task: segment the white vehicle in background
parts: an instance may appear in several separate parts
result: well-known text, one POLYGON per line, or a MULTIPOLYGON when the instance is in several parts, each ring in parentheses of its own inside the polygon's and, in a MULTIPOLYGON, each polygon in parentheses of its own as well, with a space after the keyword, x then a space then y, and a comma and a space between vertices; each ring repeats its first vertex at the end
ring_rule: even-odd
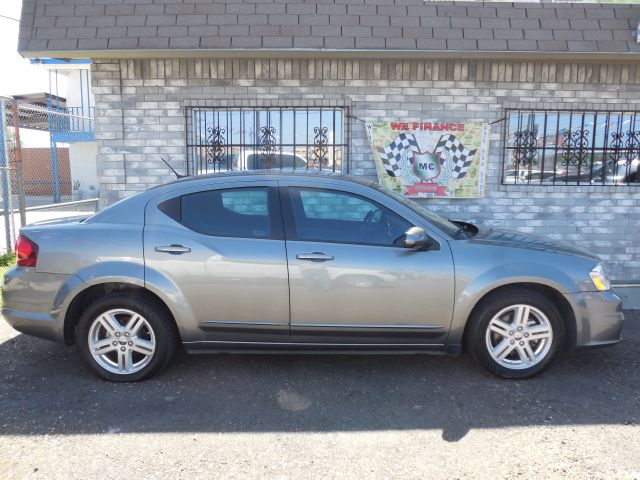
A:
MULTIPOLYGON (((623 184, 640 183, 640 176, 639 172, 640 168, 640 156, 629 162, 625 160, 618 160, 615 164, 615 169, 610 175, 608 171, 605 178, 605 184, 623 184)), ((593 183, 601 183, 601 178, 594 178, 593 183)))
MULTIPOLYGON (((635 184, 640 182, 640 156, 630 161, 623 159, 618 160, 611 164, 606 166, 603 173, 603 163, 601 162, 594 166, 591 175, 590 182, 594 185, 620 185, 635 184)), ((587 167, 584 175, 588 176, 589 172, 587 167)))
POLYGON ((509 184, 517 184, 540 183, 543 178, 546 179, 553 176, 553 171, 543 171, 535 169, 529 170, 526 168, 518 170, 509 170, 505 172, 505 176, 504 183, 509 184))
MULTIPOLYGON (((237 153, 223 154, 217 162, 206 164, 207 168, 198 173, 204 173, 248 170, 290 171, 319 170, 320 166, 311 159, 309 161, 303 157, 292 152, 275 152, 268 154, 253 150, 247 150, 237 153)), ((333 170, 333 162, 328 162, 322 165, 322 170, 333 170)))
POLYGON ((506 170, 504 178, 504 183, 509 184, 526 183, 526 170, 506 170))
POLYGON ((573 167, 567 169, 558 165, 557 171, 548 170, 542 171, 534 169, 530 171, 526 169, 517 170, 513 169, 505 171, 504 184, 536 184, 553 182, 554 178, 558 183, 565 182, 572 185, 577 183, 599 185, 620 185, 640 183, 640 157, 630 161, 624 160, 619 160, 613 165, 607 167, 603 174, 603 162, 594 162, 593 166, 573 167))
MULTIPOLYGON (((291 152, 275 152, 268 154, 257 151, 247 150, 235 155, 233 166, 233 170, 290 170, 307 169, 308 161, 304 158, 291 152)), ((313 168, 311 163, 308 168, 313 168)))

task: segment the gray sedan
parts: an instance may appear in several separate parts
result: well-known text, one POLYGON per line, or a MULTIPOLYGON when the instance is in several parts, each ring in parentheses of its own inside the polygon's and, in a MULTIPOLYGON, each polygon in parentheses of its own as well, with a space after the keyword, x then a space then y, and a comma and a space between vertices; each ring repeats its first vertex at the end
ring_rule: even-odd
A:
POLYGON ((613 344, 620 340, 623 321, 620 298, 613 293, 599 259, 589 253, 519 233, 481 228, 468 223, 448 221, 395 193, 370 182, 337 175, 227 174, 184 179, 145 191, 81 221, 40 224, 22 228, 17 244, 18 265, 5 275, 3 316, 17 331, 77 346, 86 365, 101 377, 115 381, 134 381, 150 377, 169 363, 179 343, 189 352, 252 352, 445 353, 458 356, 464 347, 489 371, 506 378, 524 378, 542 371, 562 350, 613 344))

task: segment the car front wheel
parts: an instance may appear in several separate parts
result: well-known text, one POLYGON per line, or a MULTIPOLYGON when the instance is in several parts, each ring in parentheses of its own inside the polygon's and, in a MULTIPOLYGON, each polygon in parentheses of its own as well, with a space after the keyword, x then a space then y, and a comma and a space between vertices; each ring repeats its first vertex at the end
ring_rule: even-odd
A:
POLYGON ((564 342, 564 324, 560 313, 554 303, 545 296, 536 291, 524 289, 509 289, 493 295, 481 303, 471 316, 467 337, 467 345, 473 356, 487 369, 500 377, 518 379, 532 376, 546 368, 561 349, 564 342))
POLYGON ((142 380, 151 376, 168 364, 172 357, 176 346, 176 336, 172 321, 161 307, 147 298, 126 293, 112 293, 92 303, 80 318, 76 330, 76 342, 84 362, 90 369, 106 380, 125 382, 142 380))

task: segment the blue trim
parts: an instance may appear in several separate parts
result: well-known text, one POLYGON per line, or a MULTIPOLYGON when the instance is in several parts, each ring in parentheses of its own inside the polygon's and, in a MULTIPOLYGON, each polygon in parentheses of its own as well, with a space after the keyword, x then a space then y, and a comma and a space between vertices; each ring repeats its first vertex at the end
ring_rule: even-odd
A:
POLYGON ((61 143, 91 142, 96 141, 94 132, 84 131, 72 131, 68 132, 59 132, 51 133, 51 136, 54 142, 61 143))
POLYGON ((33 64, 56 65, 83 65, 92 64, 92 60, 76 59, 68 59, 46 58, 30 58, 30 63, 33 64))

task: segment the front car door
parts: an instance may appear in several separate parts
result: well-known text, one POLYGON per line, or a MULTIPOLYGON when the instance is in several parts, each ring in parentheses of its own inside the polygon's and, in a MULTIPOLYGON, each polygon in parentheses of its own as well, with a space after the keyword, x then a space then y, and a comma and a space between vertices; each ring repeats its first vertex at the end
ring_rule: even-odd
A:
POLYGON ((289 341, 289 295, 286 256, 277 186, 275 182, 250 181, 227 182, 191 188, 158 197, 147 204, 145 215, 144 245, 145 255, 145 277, 149 282, 164 283, 175 297, 175 302, 184 317, 181 324, 188 323, 182 339, 191 347, 219 348, 222 343, 273 341, 289 341))
POLYGON ((322 343, 340 345, 356 345, 360 344, 438 346, 444 344, 451 322, 454 291, 454 273, 452 257, 448 244, 432 230, 428 231, 437 241, 437 249, 421 251, 400 247, 398 240, 410 226, 430 227, 420 223, 416 215, 389 197, 368 187, 338 180, 324 184, 300 181, 280 182, 287 245, 291 307, 291 334, 293 342, 322 343))

